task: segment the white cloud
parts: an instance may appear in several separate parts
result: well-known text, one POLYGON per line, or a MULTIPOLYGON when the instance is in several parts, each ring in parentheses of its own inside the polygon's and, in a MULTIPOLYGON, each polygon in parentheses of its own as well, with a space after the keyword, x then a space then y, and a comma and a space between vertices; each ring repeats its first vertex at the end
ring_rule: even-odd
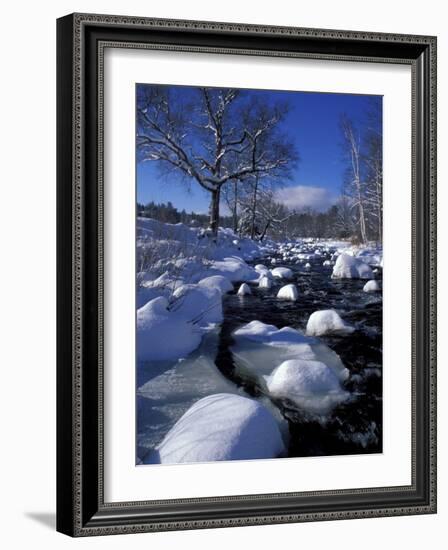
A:
POLYGON ((331 206, 336 203, 337 198, 332 192, 327 189, 322 187, 301 185, 290 187, 285 187, 276 191, 275 196, 276 200, 282 203, 291 210, 301 210, 305 208, 310 208, 317 211, 325 211, 331 206))

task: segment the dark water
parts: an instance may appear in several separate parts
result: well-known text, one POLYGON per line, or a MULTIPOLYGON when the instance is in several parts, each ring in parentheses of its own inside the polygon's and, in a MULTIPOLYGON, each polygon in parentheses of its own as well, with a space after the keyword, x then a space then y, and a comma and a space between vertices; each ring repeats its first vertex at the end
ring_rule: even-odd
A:
MULTIPOLYGON (((343 386, 352 395, 347 401, 333 409, 329 415, 319 417, 293 407, 289 402, 276 401, 275 403, 288 421, 291 436, 288 456, 315 456, 345 454, 374 453, 382 452, 382 300, 380 292, 366 293, 362 290, 366 280, 331 280, 332 267, 323 267, 322 263, 329 255, 317 260, 310 260, 311 269, 305 269, 305 262, 299 265, 279 259, 276 265, 292 268, 295 279, 276 283, 271 289, 260 289, 252 286, 252 296, 238 297, 235 293, 227 295, 223 303, 224 315, 216 364, 224 375, 245 389, 251 395, 258 395, 260 390, 238 376, 233 363, 230 347, 233 343, 231 333, 240 326, 254 320, 258 320, 282 328, 288 326, 304 331, 310 314, 320 309, 336 309, 344 320, 356 328, 352 334, 344 336, 324 336, 319 338, 339 355, 351 375, 343 386), (275 299, 281 285, 293 282, 299 288, 299 299, 295 302, 275 299)), ((268 258, 253 263, 263 263, 271 268, 268 258)), ((376 278, 381 280, 381 273, 377 273, 376 278)))

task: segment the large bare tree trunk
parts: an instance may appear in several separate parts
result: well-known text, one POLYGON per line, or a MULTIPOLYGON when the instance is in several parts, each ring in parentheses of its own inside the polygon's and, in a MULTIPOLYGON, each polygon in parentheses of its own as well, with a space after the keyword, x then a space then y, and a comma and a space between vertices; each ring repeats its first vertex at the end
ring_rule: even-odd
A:
POLYGON ((219 187, 211 192, 211 198, 209 210, 210 214, 210 223, 209 221, 210 229, 214 237, 216 237, 218 233, 219 221, 219 214, 220 196, 221 188, 219 187))

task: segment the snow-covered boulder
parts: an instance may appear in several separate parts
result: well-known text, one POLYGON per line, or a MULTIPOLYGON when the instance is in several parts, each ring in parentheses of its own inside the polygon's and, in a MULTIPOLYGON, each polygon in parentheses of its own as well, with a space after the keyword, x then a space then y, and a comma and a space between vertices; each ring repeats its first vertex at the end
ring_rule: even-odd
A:
POLYGON ((161 288, 146 287, 145 286, 137 288, 136 299, 136 309, 143 307, 147 303, 152 300, 158 297, 163 296, 168 297, 170 292, 165 289, 161 288))
POLYGON ((268 389, 271 395, 277 398, 287 399, 302 408, 315 413, 325 413, 339 403, 343 401, 348 397, 348 393, 343 390, 337 377, 330 367, 319 361, 294 359, 281 363, 266 380, 268 389))
POLYGON ((272 282, 271 278, 266 275, 264 275, 260 277, 258 285, 259 285, 259 288, 270 289, 272 286, 272 282))
POLYGON ((369 279, 373 278, 372 268, 361 260, 346 253, 343 253, 338 256, 335 264, 333 268, 332 278, 352 278, 369 279))
POLYGON ((185 357, 200 345, 202 337, 200 329, 182 317, 168 310, 168 300, 164 297, 158 297, 149 302, 137 311, 137 358, 142 361, 177 359, 185 357), (167 346, 167 338, 170 338, 170 344, 167 346))
POLYGON ((325 260, 322 265, 325 267, 331 266, 332 265, 330 260, 325 260))
POLYGON ((261 264, 257 264, 254 268, 259 274, 264 275, 268 273, 270 273, 268 268, 265 265, 261 264))
POLYGON ((373 279, 371 280, 370 280, 364 285, 363 290, 365 292, 376 292, 381 290, 378 281, 377 281, 373 279))
POLYGON ((279 291, 276 298, 288 300, 295 301, 298 299, 298 291, 297 287, 293 284, 290 284, 283 286, 279 291))
POLYGON ((285 448, 277 422, 269 410, 256 400, 231 394, 214 394, 199 400, 181 417, 145 462, 150 463, 163 463, 168 464, 274 458, 285 454, 285 448))
POLYGON ((285 279, 289 279, 293 278, 293 273, 291 269, 283 267, 278 267, 276 268, 275 268, 271 271, 272 275, 276 278, 285 279))
POLYGON ((220 275, 215 275, 213 276, 207 277, 198 282, 199 287, 212 288, 217 289, 223 294, 233 291, 233 285, 228 278, 220 275))
POLYGON ((308 270, 312 268, 311 267, 310 263, 306 263, 304 267, 308 270))
POLYGON ((248 284, 247 283, 243 283, 238 290, 237 295, 240 296, 251 295, 252 293, 252 292, 248 284))
POLYGON ((191 322, 196 322, 202 325, 210 323, 220 323, 223 319, 221 291, 215 287, 187 284, 177 288, 173 294, 173 302, 170 307, 171 311, 176 313, 191 322))
POLYGON ((355 329, 351 326, 343 321, 339 315, 335 310, 329 309, 331 310, 322 310, 313 312, 308 321, 306 331, 307 335, 312 336, 321 336, 327 334, 340 334, 340 335, 352 333, 355 329))
POLYGON ((315 338, 307 336, 291 327, 286 327, 279 329, 273 325, 269 325, 255 320, 235 330, 232 334, 235 344, 231 349, 235 363, 244 371, 250 371, 257 376, 262 375, 270 375, 274 369, 284 361, 291 359, 315 360, 323 362, 334 371, 339 380, 344 381, 350 373, 343 364, 339 356, 325 344, 315 338))

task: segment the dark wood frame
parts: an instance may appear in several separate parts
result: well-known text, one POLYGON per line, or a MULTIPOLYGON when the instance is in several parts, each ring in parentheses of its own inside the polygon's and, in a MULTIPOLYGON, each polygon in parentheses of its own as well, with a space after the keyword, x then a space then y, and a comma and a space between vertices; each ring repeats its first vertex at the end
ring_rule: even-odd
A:
POLYGON ((57 423, 57 530, 72 536, 79 536, 321 520, 432 513, 436 511, 436 274, 436 38, 432 37, 204 22, 151 19, 74 13, 57 21, 57 139, 58 320, 57 423), (159 501, 129 502, 114 504, 104 502, 102 473, 103 293, 102 77, 102 57, 105 47, 149 48, 243 54, 408 64, 412 67, 413 182, 412 339, 413 344, 412 363, 412 482, 411 486, 300 493, 290 493, 159 501))

